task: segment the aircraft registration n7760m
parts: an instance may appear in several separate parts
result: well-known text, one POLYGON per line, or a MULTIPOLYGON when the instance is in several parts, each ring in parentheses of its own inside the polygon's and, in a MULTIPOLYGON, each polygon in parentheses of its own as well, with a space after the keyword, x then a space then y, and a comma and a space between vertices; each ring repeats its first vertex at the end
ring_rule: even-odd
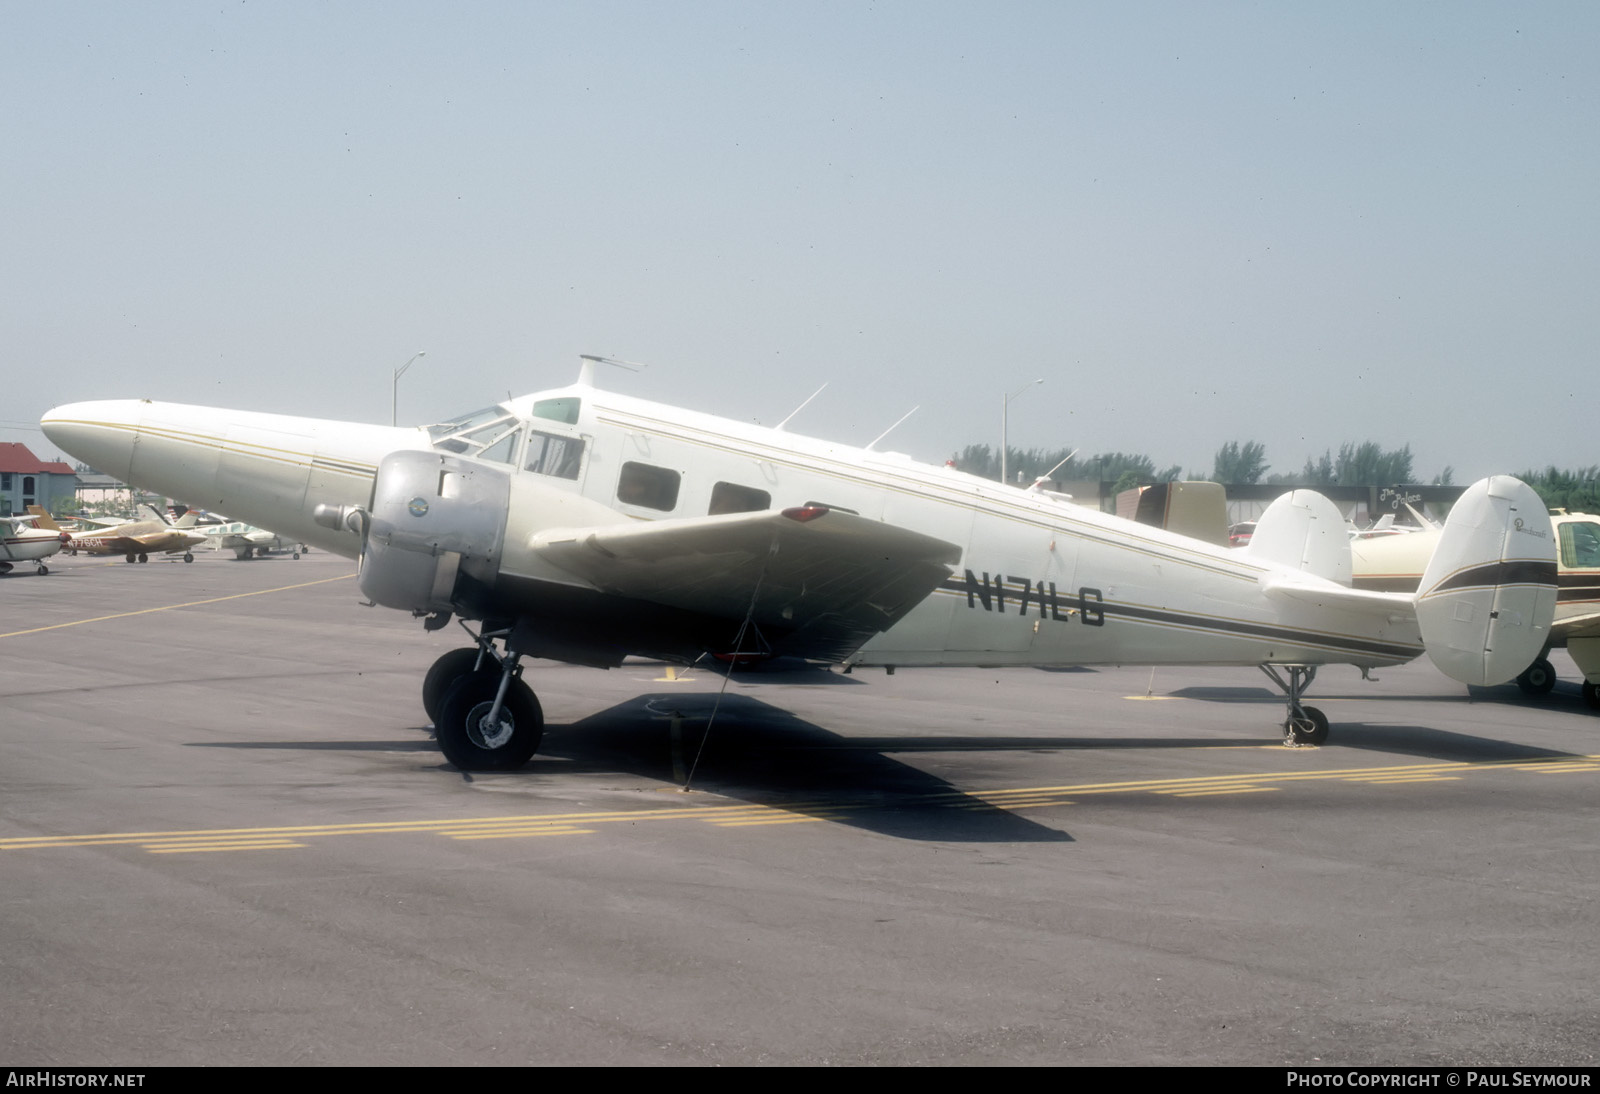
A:
POLYGON ((1343 516, 1322 495, 1298 489, 1272 503, 1245 550, 1217 547, 1033 492, 884 454, 635 399, 596 387, 589 359, 576 384, 508 401, 436 426, 408 429, 138 400, 76 403, 51 410, 41 423, 49 439, 77 458, 127 481, 361 560, 360 589, 369 599, 443 627, 453 615, 476 624, 475 646, 446 653, 427 672, 422 695, 444 755, 461 769, 514 769, 536 751, 543 715, 520 670, 524 656, 611 668, 633 653, 687 664, 707 656, 788 656, 852 666, 1260 665, 1287 693, 1286 739, 1320 743, 1329 723, 1300 697, 1319 665, 1386 666, 1427 654, 1447 675, 1470 684, 1501 683, 1522 670, 1545 646, 1556 599, 1556 550, 1546 509, 1529 487, 1508 476, 1479 481, 1458 501, 1417 594, 1354 590, 1343 516))

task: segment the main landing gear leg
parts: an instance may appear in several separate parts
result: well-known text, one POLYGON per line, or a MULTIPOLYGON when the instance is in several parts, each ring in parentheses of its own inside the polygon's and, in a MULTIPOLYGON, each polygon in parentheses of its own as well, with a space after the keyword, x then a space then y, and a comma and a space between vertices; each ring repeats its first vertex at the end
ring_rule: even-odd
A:
POLYGON ((1287 695, 1287 716, 1283 725, 1285 746, 1321 745, 1328 738, 1329 726, 1327 718, 1319 709, 1300 704, 1301 693, 1314 681, 1317 666, 1261 664, 1260 668, 1287 695), (1280 675, 1279 668, 1287 675, 1287 679, 1280 675))
POLYGON ((509 770, 521 767, 534 754, 542 737, 543 717, 537 698, 521 678, 520 653, 496 651, 495 642, 509 637, 509 629, 475 635, 478 647, 449 651, 435 662, 424 681, 424 704, 435 726, 435 736, 447 760, 462 771, 509 770))

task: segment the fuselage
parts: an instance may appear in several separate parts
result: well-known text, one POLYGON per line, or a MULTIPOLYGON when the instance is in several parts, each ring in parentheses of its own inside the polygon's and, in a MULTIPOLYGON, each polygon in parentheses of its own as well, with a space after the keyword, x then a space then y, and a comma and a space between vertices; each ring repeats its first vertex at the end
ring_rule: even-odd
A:
POLYGON ((518 505, 518 485, 570 492, 589 524, 663 520, 811 505, 846 510, 958 545, 962 559, 942 586, 849 658, 852 663, 894 665, 1351 663, 1370 667, 1412 659, 1422 650, 1415 619, 1403 612, 1387 619, 1267 595, 1265 583, 1281 571, 1270 563, 1053 498, 885 453, 843 445, 648 402, 581 384, 531 395, 428 429, 406 429, 144 401, 79 403, 55 409, 42 423, 55 444, 106 473, 352 558, 363 549, 359 531, 317 522, 316 508, 371 506, 378 464, 398 450, 439 451, 504 467, 513 476, 498 573, 506 580, 554 585, 571 580, 542 561, 534 539, 547 529, 548 507, 518 505))

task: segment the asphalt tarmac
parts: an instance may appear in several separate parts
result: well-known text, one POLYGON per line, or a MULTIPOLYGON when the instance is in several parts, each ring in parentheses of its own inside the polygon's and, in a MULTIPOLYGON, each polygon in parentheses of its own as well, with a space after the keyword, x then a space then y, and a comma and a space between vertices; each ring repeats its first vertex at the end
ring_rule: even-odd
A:
POLYGON ((609 672, 535 663, 527 673, 548 719, 542 750, 523 772, 464 777, 436 753, 418 697, 422 673, 461 633, 428 633, 401 613, 360 606, 351 562, 316 552, 243 562, 208 552, 193 563, 57 557, 44 578, 23 569, 0 578, 0 1065, 935 1064, 1593 1065, 1600 1050, 1600 719, 1583 705, 1571 660, 1557 652, 1558 688, 1536 702, 1509 686, 1470 695, 1424 662, 1360 678, 1353 668, 1325 669, 1308 696, 1334 723, 1326 746, 1288 750, 1278 743, 1283 701, 1255 668, 749 673, 723 677, 639 661, 609 672))

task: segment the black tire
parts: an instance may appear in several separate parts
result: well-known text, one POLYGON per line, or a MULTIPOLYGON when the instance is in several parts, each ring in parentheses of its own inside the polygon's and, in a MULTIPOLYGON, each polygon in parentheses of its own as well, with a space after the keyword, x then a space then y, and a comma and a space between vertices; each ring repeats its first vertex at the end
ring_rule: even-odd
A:
POLYGON ((136 560, 136 554, 130 553, 125 556, 125 562, 130 563, 134 563, 136 560))
POLYGON ((1542 696, 1550 692, 1556 683, 1556 673, 1551 663, 1542 657, 1532 663, 1526 670, 1516 678, 1516 682, 1524 694, 1531 696, 1542 696))
POLYGON ((144 563, 148 563, 148 554, 144 553, 140 553, 138 557, 138 562, 142 564, 144 563))
POLYGON ((36 572, 41 576, 49 574, 49 569, 44 563, 40 563, 36 572))
POLYGON ((536 751, 542 737, 543 723, 542 711, 532 691, 519 679, 510 680, 497 724, 491 728, 482 722, 493 704, 500 681, 499 673, 472 673, 458 679, 446 693, 436 727, 436 739, 446 759, 461 771, 503 771, 521 768, 536 751))
MULTIPOLYGON (((461 678, 473 673, 479 652, 476 646, 449 651, 437 659, 426 673, 422 687, 423 705, 430 723, 438 725, 445 693, 461 678)), ((485 669, 498 674, 499 667, 493 660, 486 660, 485 669)))
POLYGON ((1585 680, 1581 688, 1583 699, 1591 710, 1600 711, 1600 686, 1585 680))
POLYGON ((186 552, 183 557, 183 560, 186 564, 195 561, 192 552, 186 552))
POLYGON ((1329 723, 1325 715, 1317 707, 1301 706, 1303 717, 1297 718, 1291 716, 1285 723, 1285 743, 1297 745, 1322 745, 1329 735, 1329 723))
POLYGON ((299 560, 301 556, 301 552, 297 550, 294 551, 292 556, 293 560, 299 560))

